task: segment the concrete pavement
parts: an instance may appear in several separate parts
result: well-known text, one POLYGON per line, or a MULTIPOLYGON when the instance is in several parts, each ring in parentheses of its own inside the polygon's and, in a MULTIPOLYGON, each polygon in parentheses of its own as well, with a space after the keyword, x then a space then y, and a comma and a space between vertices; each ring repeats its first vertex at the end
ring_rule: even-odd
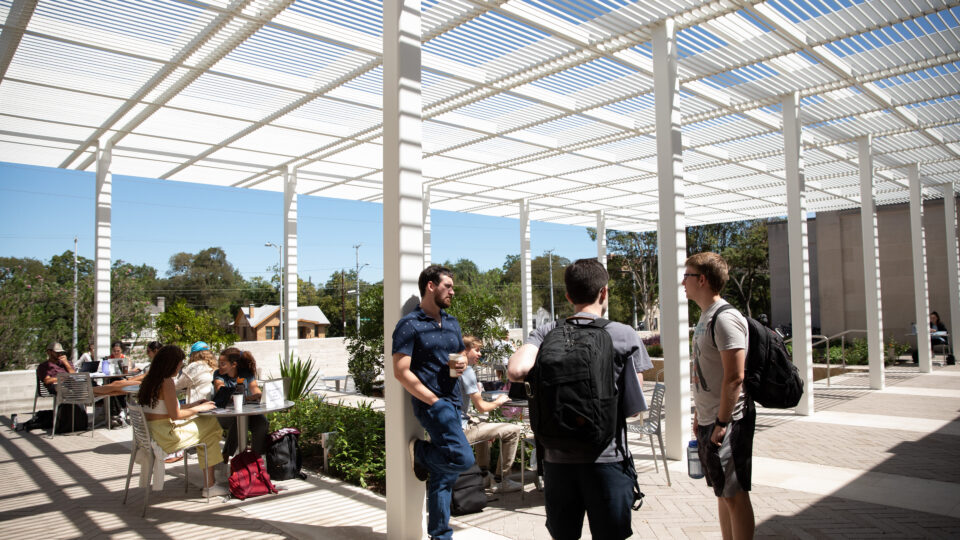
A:
MULTIPOLYGON (((850 373, 815 385, 816 415, 798 418, 789 411, 759 410, 755 447, 753 500, 760 537, 777 538, 960 538, 960 370, 950 365, 921 376, 914 367, 893 367, 887 373, 887 390, 869 391, 866 374, 850 373)), ((58 436, 52 440, 40 432, 14 433, 5 417, 0 434, 0 538, 351 538, 386 538, 385 500, 381 496, 327 477, 284 481, 280 495, 206 504, 198 492, 199 467, 191 463, 192 486, 185 496, 182 464, 167 465, 167 482, 163 493, 153 496, 147 519, 140 518, 142 496, 135 479, 128 506, 120 505, 129 454, 130 429, 58 436)), ((672 486, 668 487, 663 471, 655 472, 648 441, 630 437, 642 488, 647 496, 643 509, 633 514, 634 538, 720 538, 715 499, 703 481, 688 478, 681 462, 670 462, 672 486)), ((523 501, 519 493, 492 495, 488 508, 481 513, 462 517, 455 522, 456 539, 545 539, 543 499, 528 477, 523 501)), ((591 538, 585 523, 583 538, 591 538)))

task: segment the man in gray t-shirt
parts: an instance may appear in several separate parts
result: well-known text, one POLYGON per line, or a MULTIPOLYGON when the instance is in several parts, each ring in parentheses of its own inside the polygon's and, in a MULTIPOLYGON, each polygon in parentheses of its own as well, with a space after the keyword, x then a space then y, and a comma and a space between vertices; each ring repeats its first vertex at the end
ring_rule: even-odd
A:
MULTIPOLYGON (((626 444, 626 434, 622 431, 600 455, 545 448, 544 463, 544 490, 547 528, 553 538, 559 540, 575 540, 581 537, 584 514, 588 517, 591 534, 594 538, 621 539, 631 536, 631 509, 638 491, 633 461, 626 444)), ((642 392, 640 372, 652 367, 652 363, 634 331, 624 324, 611 322, 604 328, 611 336, 615 353, 624 361, 614 373, 618 392, 622 397, 620 414, 625 418, 638 414, 647 408, 642 392)), ((565 269, 566 298, 574 305, 576 314, 565 321, 572 324, 587 324, 606 313, 608 306, 608 275, 605 268, 595 259, 579 259, 565 269)), ((557 323, 548 323, 530 334, 521 348, 511 356, 508 368, 508 378, 515 382, 523 381, 535 364, 540 345, 557 323)))
POLYGON ((735 309, 719 310, 728 303, 719 296, 728 278, 728 265, 718 254, 706 252, 693 255, 686 260, 683 283, 687 297, 699 306, 702 313, 695 330, 693 342, 694 388, 694 432, 697 439, 698 452, 708 485, 712 487, 719 500, 718 508, 719 520, 724 538, 752 538, 755 524, 749 493, 751 486, 751 461, 756 412, 752 401, 742 390, 748 340, 747 320, 735 309), (711 331, 711 321, 716 320, 711 331))

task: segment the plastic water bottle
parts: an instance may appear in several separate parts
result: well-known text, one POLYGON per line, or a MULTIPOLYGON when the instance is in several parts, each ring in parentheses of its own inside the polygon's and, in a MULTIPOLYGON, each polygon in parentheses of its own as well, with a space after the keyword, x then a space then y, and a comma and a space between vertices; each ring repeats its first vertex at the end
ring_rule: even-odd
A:
POLYGON ((698 479, 703 478, 704 474, 698 453, 697 440, 695 439, 689 441, 687 452, 688 462, 688 474, 691 478, 698 479))

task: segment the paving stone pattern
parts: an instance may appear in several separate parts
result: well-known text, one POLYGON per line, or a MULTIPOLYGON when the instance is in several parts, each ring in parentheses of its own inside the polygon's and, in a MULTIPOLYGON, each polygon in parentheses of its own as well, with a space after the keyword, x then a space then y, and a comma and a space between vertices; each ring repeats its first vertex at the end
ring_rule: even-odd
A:
MULTIPOLYGON (((199 494, 199 465, 190 464, 194 483, 185 496, 181 464, 167 465, 167 480, 163 493, 153 494, 147 520, 140 517, 142 497, 140 489, 132 489, 128 506, 120 505, 130 450, 129 429, 57 436, 53 441, 38 431, 28 434, 11 432, 7 418, 0 420, 0 538, 295 538, 385 539, 385 500, 377 495, 326 477, 287 481, 280 496, 206 504, 199 494)), ((760 410, 755 456, 809 464, 822 464, 865 473, 879 473, 916 482, 933 481, 960 485, 960 431, 953 429, 927 433, 887 428, 869 428, 835 422, 799 421, 788 411, 760 410)), ((879 504, 775 486, 779 484, 756 478, 752 494, 759 538, 960 538, 960 520, 955 513, 945 515, 902 509, 896 500, 879 504)), ((647 495, 643 509, 633 514, 634 538, 720 538, 715 498, 703 480, 689 479, 679 462, 670 462, 672 485, 668 487, 663 470, 655 471, 648 440, 631 435, 629 444, 635 455, 641 488, 647 495)), ((830 389, 820 382, 815 385, 815 408, 837 414, 850 413, 960 422, 960 399, 870 391, 866 373, 852 373, 833 378, 830 389)), ((457 539, 504 537, 527 540, 548 539, 542 493, 536 491, 529 475, 523 501, 520 493, 492 494, 489 507, 481 513, 462 517, 454 522, 457 539)), ((909 389, 959 390, 960 377, 936 374, 959 373, 956 366, 934 368, 933 375, 922 375, 912 366, 896 366, 887 371, 886 385, 909 389)), ((592 538, 585 522, 582 538, 592 538)))

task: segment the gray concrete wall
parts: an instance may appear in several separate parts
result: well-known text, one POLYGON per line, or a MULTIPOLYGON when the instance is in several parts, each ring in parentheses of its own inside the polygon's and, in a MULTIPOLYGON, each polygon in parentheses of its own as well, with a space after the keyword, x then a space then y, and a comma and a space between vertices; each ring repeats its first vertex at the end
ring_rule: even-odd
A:
MULTIPOLYGON (((768 223, 768 236, 771 297, 771 306, 770 323, 773 328, 790 323, 792 318, 790 308, 789 257, 787 239, 787 222, 768 223)), ((807 223, 808 229, 808 236, 811 297, 811 326, 820 328, 820 299, 818 291, 818 275, 817 268, 819 258, 817 254, 817 219, 809 219, 807 223)))
MULTIPOLYGON (((810 220, 811 269, 814 326, 820 326, 822 334, 831 335, 850 329, 865 329, 866 322, 862 260, 860 210, 818 213, 816 220, 810 220)), ((877 207, 878 221, 883 329, 885 342, 892 338, 902 343, 916 343, 908 334, 916 317, 913 311, 913 289, 908 204, 877 207)), ((925 201, 923 217, 929 301, 930 309, 938 311, 945 323, 949 325, 949 307, 946 302, 947 279, 943 200, 925 201)), ((786 243, 786 222, 768 225, 770 249, 772 324, 777 325, 790 320, 789 278, 786 243)))
MULTIPOLYGON (((298 341, 298 354, 301 359, 312 358, 315 368, 326 376, 348 375, 348 355, 345 344, 345 337, 337 338, 326 338, 304 339, 298 341)), ((283 342, 279 340, 253 341, 237 342, 233 345, 242 350, 251 352, 256 360, 262 378, 280 377, 280 359, 283 349, 283 342)))

